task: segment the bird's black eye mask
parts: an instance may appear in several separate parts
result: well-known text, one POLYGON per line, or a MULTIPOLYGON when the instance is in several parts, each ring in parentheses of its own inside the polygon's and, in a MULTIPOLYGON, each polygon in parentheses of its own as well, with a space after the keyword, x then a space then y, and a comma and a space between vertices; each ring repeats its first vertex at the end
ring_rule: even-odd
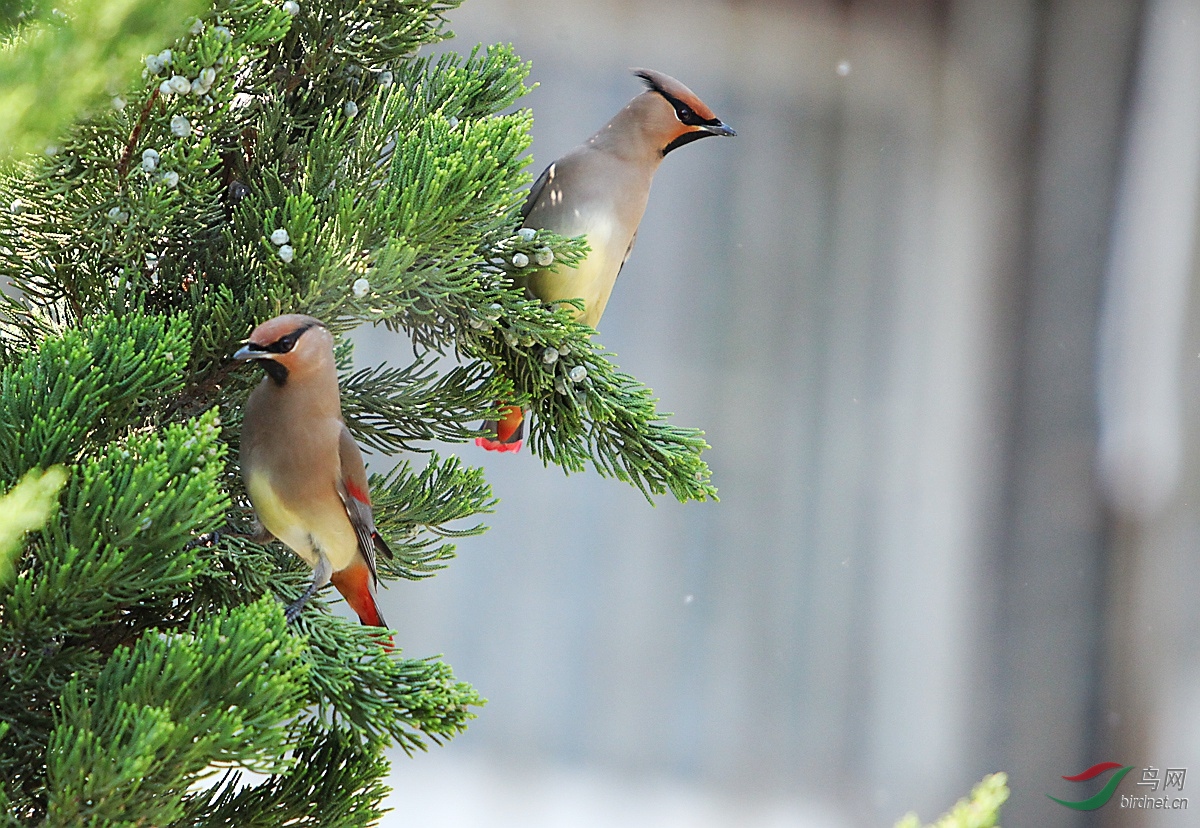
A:
POLYGON ((283 354, 291 351, 295 346, 301 336, 314 325, 309 324, 296 329, 284 336, 267 345, 261 345, 251 342, 247 346, 250 350, 258 352, 283 354))
POLYGON ((720 126, 721 122, 718 118, 705 119, 700 116, 687 104, 665 93, 660 91, 660 94, 673 106, 677 119, 685 125, 698 127, 705 126, 720 126))

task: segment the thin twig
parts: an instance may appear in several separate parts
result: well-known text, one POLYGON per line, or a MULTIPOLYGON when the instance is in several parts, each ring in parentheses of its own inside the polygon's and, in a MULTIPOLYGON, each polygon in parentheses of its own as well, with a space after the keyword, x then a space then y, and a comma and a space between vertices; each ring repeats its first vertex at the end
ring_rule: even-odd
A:
POLYGON ((123 187, 124 180, 128 171, 130 157, 140 137, 141 132, 149 116, 151 109, 160 95, 160 90, 156 86, 144 106, 138 120, 128 140, 118 166, 119 177, 123 187))

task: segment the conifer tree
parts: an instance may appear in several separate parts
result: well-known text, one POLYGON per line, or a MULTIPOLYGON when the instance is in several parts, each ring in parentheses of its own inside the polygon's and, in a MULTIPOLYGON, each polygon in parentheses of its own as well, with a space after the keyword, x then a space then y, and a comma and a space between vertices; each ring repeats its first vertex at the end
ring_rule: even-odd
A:
POLYGON ((547 308, 512 287, 517 262, 578 261, 587 241, 518 232, 531 114, 516 108, 528 69, 508 46, 477 47, 466 55, 418 56, 418 49, 446 38, 444 14, 457 3, 423 0, 218 0, 210 11, 182 25, 177 40, 145 58, 143 76, 67 130, 53 149, 0 169, 0 278, 16 288, 0 310, 0 496, 26 480, 0 507, 0 545, 14 546, 11 570, 0 569, 0 813, 9 825, 365 826, 379 817, 387 745, 419 750, 460 733, 483 700, 443 663, 389 648, 386 633, 345 621, 316 599, 288 626, 281 607, 301 594, 310 573, 289 551, 244 540, 252 515, 235 466, 241 407, 257 376, 227 358, 257 322, 286 311, 317 315, 338 335, 369 322, 408 334, 414 359, 352 371, 349 340, 338 347, 345 415, 358 442, 385 456, 401 448, 428 452, 426 459, 371 478, 377 524, 397 556, 380 564, 383 579, 428 577, 446 564, 456 539, 483 531, 477 517, 496 505, 481 470, 430 451, 429 441, 470 441, 498 398, 523 403, 534 413, 529 445, 546 462, 573 473, 589 466, 653 496, 668 492, 681 500, 713 498, 700 432, 669 425, 646 387, 619 371, 568 308, 547 308), (266 782, 244 785, 243 768, 269 775, 266 782))

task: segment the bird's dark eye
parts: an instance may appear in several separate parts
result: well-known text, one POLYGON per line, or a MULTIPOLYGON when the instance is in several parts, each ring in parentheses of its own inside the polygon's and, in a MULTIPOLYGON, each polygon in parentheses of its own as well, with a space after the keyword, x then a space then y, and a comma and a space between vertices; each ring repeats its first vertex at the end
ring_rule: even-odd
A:
POLYGON ((689 126, 700 126, 708 123, 701 117, 689 106, 681 102, 675 102, 675 109, 678 120, 682 123, 689 126))
POLYGON ((309 328, 307 327, 302 327, 278 339, 270 345, 264 349, 279 354, 290 352, 293 349, 301 335, 309 328))

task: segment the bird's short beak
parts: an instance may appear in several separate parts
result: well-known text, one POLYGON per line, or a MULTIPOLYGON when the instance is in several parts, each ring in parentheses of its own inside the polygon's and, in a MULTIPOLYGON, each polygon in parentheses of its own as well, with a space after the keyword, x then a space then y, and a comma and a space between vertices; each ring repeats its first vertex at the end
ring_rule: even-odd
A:
POLYGON ((259 358, 269 357, 270 353, 259 350, 252 349, 250 345, 245 345, 232 355, 232 359, 239 361, 244 361, 259 358))
POLYGON ((736 136, 736 132, 731 128, 724 124, 718 124, 714 125, 704 125, 700 128, 714 135, 731 137, 736 136))

